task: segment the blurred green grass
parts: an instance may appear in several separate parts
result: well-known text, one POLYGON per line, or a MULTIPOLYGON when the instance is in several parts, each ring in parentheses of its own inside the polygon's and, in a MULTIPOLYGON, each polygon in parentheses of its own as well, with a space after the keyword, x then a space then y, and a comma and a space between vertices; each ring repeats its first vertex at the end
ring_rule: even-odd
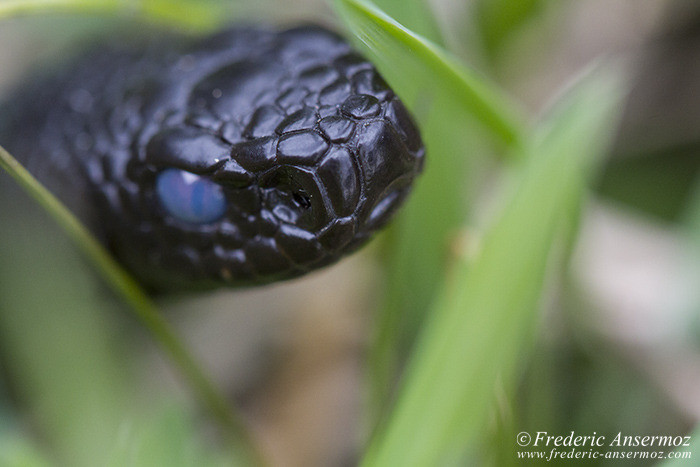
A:
POLYGON ((510 394, 522 358, 532 339, 538 316, 537 308, 551 249, 574 201, 585 193, 581 179, 587 179, 597 167, 619 110, 622 95, 620 78, 608 70, 597 70, 570 91, 542 126, 544 135, 534 142, 521 176, 518 189, 512 194, 500 218, 484 236, 480 250, 472 262, 463 259, 435 302, 403 382, 403 388, 389 422, 370 447, 364 465, 439 465, 482 435, 499 386, 510 394), (584 144, 593 137, 597 137, 597 144, 584 144))
POLYGON ((391 252, 387 262, 387 285, 383 306, 378 315, 369 363, 372 374, 370 412, 381 418, 391 396, 392 381, 407 349, 414 338, 433 297, 443 278, 450 245, 468 216, 468 198, 477 191, 477 180, 486 170, 480 167, 489 152, 494 139, 503 146, 521 144, 525 134, 525 124, 518 108, 491 83, 461 65, 438 46, 407 30, 368 2, 339 1, 335 4, 364 49, 377 65, 384 76, 418 118, 430 159, 410 201, 392 229, 386 242, 391 252), (482 135, 482 130, 493 136, 488 139, 482 135))
POLYGON ((215 0, 194 1, 182 0, 142 0, 136 1, 104 0, 1 0, 0 5, 0 18, 27 15, 37 15, 51 13, 81 13, 120 15, 131 15, 138 19, 143 19, 157 23, 189 29, 202 31, 217 28, 230 13, 229 7, 223 2, 215 0))
MULTIPOLYGON (((333 5, 348 29, 418 118, 429 153, 426 171, 407 206, 384 237, 385 290, 373 331, 368 363, 368 430, 373 432, 363 465, 440 465, 448 459, 488 465, 515 464, 512 454, 514 419, 491 423, 502 409, 499 394, 514 405, 516 385, 525 370, 539 318, 539 299, 548 276, 563 271, 562 261, 551 260, 568 255, 576 236, 578 216, 587 196, 586 180, 597 172, 625 90, 618 75, 603 66, 569 89, 545 119, 532 126, 505 90, 445 49, 444 35, 425 1, 394 1, 336 0, 333 5), (500 209, 485 228, 477 224, 472 209, 486 187, 483 179, 495 171, 508 181, 500 209), (466 230, 479 240, 477 251, 466 256, 458 245, 466 230)), ((41 242, 53 228, 43 220, 42 225, 28 228, 36 237, 13 236, 7 229, 2 241, 3 353, 9 355, 9 373, 34 413, 34 422, 48 439, 49 451, 31 434, 19 429, 0 439, 12 447, 2 451, 9 465, 44 465, 55 456, 74 465, 103 464, 106 445, 113 447, 112 465, 224 465, 247 462, 220 448, 202 447, 199 424, 192 423, 187 402, 143 418, 123 412, 134 405, 124 399, 139 385, 124 363, 139 358, 129 354, 128 342, 113 343, 115 300, 94 292, 99 287, 64 240, 60 249, 41 242), (115 434, 124 423, 137 426, 125 436, 115 434), (51 315, 58 308, 71 310, 70 315, 51 315), (69 338, 76 329, 85 329, 78 340, 69 338), (38 283, 50 285, 36 293, 38 283)), ((164 1, 121 2, 120 1, 0 1, 0 15, 45 13, 52 11, 117 14, 196 31, 212 30, 232 16, 222 2, 164 1)), ((482 39, 482 55, 494 61, 519 30, 545 9, 547 1, 508 2, 501 0, 479 0, 475 20, 482 39)), ((633 178, 625 167, 615 179, 607 171, 603 191, 622 190, 635 202, 636 187, 656 179, 653 169, 633 178)), ((549 402, 531 402, 539 417, 546 416, 549 402)), ((665 213, 668 205, 682 206, 685 198, 678 196, 656 208, 665 213)), ((539 368, 557 379, 556 369, 545 359, 539 368)), ((4 209, 2 225, 13 225, 13 211, 4 209)), ((613 371, 596 374, 603 384, 613 371)))

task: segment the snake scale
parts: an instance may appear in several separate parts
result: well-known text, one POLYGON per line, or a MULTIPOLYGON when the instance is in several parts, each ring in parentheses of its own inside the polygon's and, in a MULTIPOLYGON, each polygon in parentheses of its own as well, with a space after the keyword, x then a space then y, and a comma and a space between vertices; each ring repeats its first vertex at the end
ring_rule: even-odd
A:
POLYGON ((373 66, 336 34, 318 26, 303 26, 290 29, 240 26, 206 37, 193 39, 174 35, 136 45, 104 45, 87 52, 51 74, 16 87, 2 108, 4 119, 0 142, 69 207, 140 281, 152 289, 193 289, 255 285, 295 277, 333 262, 362 245, 394 215, 422 168, 425 151, 418 130, 404 107, 373 66))

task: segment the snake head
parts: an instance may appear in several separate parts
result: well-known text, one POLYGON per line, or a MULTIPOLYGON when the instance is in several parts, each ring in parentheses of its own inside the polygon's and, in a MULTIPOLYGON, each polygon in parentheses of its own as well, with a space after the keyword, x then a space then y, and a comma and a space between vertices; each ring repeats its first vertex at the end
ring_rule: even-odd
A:
POLYGON ((424 150, 419 134, 406 109, 369 62, 360 57, 338 36, 320 28, 303 27, 278 33, 260 30, 230 31, 205 42, 207 47, 220 52, 218 58, 190 55, 205 70, 174 94, 183 96, 176 107, 160 111, 161 119, 138 145, 139 155, 131 165, 132 180, 148 188, 138 201, 142 219, 140 231, 149 233, 138 238, 123 231, 113 243, 134 271, 148 271, 140 276, 157 286, 176 287, 259 284, 297 276, 335 261, 364 243, 387 222, 407 195, 423 164, 424 150))

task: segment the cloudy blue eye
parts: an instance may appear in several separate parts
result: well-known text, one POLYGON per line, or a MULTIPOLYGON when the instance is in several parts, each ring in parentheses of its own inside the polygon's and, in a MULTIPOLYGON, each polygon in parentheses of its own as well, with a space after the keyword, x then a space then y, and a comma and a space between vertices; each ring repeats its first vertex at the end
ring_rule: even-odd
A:
POLYGON ((198 224, 203 224, 217 221, 224 215, 226 208, 226 201, 221 186, 203 177, 178 169, 170 168, 163 171, 157 176, 156 187, 156 192, 161 204, 170 215, 182 221, 198 224))

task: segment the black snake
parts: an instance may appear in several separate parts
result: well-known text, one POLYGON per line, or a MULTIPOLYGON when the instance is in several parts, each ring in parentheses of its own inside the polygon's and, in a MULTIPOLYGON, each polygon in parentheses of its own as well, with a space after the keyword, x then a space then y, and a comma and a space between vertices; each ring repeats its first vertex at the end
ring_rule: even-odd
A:
POLYGON ((127 268, 149 287, 161 289, 185 289, 259 284, 294 277, 333 262, 357 248, 387 222, 408 193, 423 164, 424 146, 408 112, 372 65, 335 34, 314 25, 280 31, 256 27, 238 27, 200 40, 173 36, 139 46, 103 46, 89 52, 51 76, 17 87, 1 110, 6 122, 0 134, 0 142, 87 224, 127 268))

